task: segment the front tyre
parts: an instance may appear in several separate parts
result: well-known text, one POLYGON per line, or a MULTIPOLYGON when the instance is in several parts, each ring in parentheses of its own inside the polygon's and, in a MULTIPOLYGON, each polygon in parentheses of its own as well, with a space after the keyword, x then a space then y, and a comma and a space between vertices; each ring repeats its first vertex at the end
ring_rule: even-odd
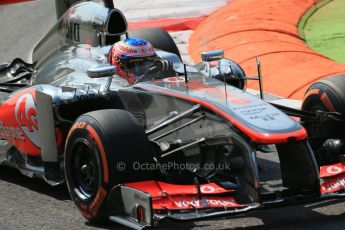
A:
POLYGON ((143 129, 134 116, 127 112, 122 110, 100 110, 84 114, 79 117, 71 128, 66 141, 65 158, 65 173, 66 181, 70 195, 72 199, 80 210, 84 217, 93 222, 105 221, 108 217, 106 209, 106 199, 110 190, 115 186, 122 183, 150 180, 153 180, 153 172, 136 170, 133 166, 135 161, 141 164, 152 163, 153 158, 148 139, 143 129))
MULTIPOLYGON (((337 163, 339 162, 339 155, 345 154, 344 150, 345 132, 345 124, 332 120, 323 121, 319 123, 313 122, 305 122, 302 120, 308 132, 310 139, 310 143, 316 155, 319 165, 327 165, 337 163)), ((327 78, 319 81, 313 84, 308 88, 302 106, 302 110, 313 112, 318 111, 333 112, 337 112, 345 116, 345 75, 338 75, 336 76, 327 78)))

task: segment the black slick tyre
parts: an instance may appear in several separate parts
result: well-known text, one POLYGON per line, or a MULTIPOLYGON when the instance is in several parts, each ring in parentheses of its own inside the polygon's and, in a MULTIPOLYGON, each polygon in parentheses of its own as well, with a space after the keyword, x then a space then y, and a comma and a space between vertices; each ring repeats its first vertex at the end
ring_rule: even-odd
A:
POLYGON ((135 117, 126 111, 120 110, 99 110, 81 115, 70 130, 66 141, 65 158, 65 175, 67 184, 71 198, 80 210, 84 217, 93 222, 99 222, 107 220, 106 202, 109 191, 115 186, 122 183, 149 180, 153 180, 153 172, 136 170, 137 168, 133 167, 134 161, 143 164, 152 162, 152 152, 145 132, 135 117))
MULTIPOLYGON (((314 112, 319 110, 329 112, 336 112, 345 115, 345 75, 339 75, 327 78, 319 81, 311 85, 308 89, 305 95, 302 106, 302 110, 314 112)), ((345 126, 344 122, 341 124, 332 120, 328 120, 320 123, 305 122, 305 126, 308 132, 310 139, 310 143, 316 155, 316 157, 320 165, 325 165, 339 162, 338 156, 325 155, 321 150, 323 143, 329 139, 334 139, 345 140, 345 126)))

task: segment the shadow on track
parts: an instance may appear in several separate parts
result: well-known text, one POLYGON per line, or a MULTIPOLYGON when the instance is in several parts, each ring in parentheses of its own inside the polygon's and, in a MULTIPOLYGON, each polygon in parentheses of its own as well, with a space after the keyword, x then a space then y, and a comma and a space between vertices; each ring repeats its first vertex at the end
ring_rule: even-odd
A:
POLYGON ((60 200, 70 200, 70 199, 67 187, 64 185, 55 186, 55 187, 49 185, 42 180, 35 178, 29 178, 21 174, 18 170, 5 166, 0 166, 0 180, 5 181, 9 183, 15 184, 28 189, 54 198, 60 200))
MULTIPOLYGON (((226 217, 209 220, 202 220, 193 222, 179 223, 171 223, 167 221, 162 224, 158 229, 178 229, 182 230, 195 228, 200 229, 282 229, 306 229, 313 228, 313 230, 326 228, 331 229, 344 229, 345 223, 345 215, 342 200, 333 199, 335 200, 327 200, 316 202, 309 204, 302 204, 279 208, 256 211, 230 217, 226 217)), ((19 185, 35 192, 49 196, 60 201, 66 201, 70 200, 66 186, 60 186, 54 187, 50 186, 41 180, 28 178, 24 176, 17 170, 8 167, 0 166, 0 179, 9 183, 19 185)), ((96 225, 86 222, 86 226, 99 229, 128 229, 115 224, 96 225)))

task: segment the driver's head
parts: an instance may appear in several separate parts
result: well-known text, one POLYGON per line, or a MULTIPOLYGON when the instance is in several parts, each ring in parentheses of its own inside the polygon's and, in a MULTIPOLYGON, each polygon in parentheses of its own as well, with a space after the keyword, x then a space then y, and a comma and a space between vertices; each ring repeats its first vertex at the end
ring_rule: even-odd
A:
POLYGON ((117 69, 117 74, 122 77, 128 80, 129 83, 133 83, 141 76, 146 72, 153 62, 155 60, 158 58, 152 45, 147 41, 143 39, 137 38, 128 38, 123 41, 120 41, 114 44, 110 52, 109 57, 111 64, 115 65, 117 69))

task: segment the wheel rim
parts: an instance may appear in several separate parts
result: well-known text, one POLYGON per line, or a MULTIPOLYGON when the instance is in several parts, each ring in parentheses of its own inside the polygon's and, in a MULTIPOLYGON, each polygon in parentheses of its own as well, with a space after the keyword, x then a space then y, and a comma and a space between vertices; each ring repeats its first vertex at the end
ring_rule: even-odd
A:
POLYGON ((84 200, 90 199, 95 196, 96 192, 98 191, 99 181, 99 168, 97 163, 97 159, 95 155, 89 147, 88 143, 83 142, 79 142, 75 147, 74 153, 73 166, 74 187, 75 191, 80 198, 84 200))

